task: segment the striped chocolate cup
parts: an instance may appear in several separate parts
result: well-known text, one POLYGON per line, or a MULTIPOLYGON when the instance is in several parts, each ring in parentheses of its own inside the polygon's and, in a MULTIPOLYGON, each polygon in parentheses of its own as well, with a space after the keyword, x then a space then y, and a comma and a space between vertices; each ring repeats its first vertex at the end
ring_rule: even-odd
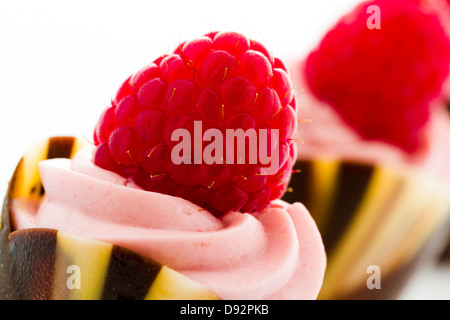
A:
POLYGON ((53 137, 34 146, 20 160, 10 181, 0 217, 0 300, 69 299, 87 300, 96 299, 112 300, 125 299, 141 300, 146 299, 202 299, 219 299, 211 290, 164 265, 120 246, 81 237, 52 229, 37 228, 18 230, 14 230, 11 223, 11 203, 23 199, 38 202, 45 194, 38 171, 38 162, 45 159, 56 158, 70 158, 85 144, 83 139, 71 137, 53 137))
POLYGON ((332 159, 316 159, 314 160, 298 160, 294 168, 298 173, 293 174, 288 191, 283 198, 287 202, 301 202, 307 207, 317 224, 323 239, 328 259, 324 283, 317 299, 394 299, 398 297, 419 261, 425 255, 435 233, 446 220, 450 210, 450 195, 449 190, 434 180, 414 170, 332 159))

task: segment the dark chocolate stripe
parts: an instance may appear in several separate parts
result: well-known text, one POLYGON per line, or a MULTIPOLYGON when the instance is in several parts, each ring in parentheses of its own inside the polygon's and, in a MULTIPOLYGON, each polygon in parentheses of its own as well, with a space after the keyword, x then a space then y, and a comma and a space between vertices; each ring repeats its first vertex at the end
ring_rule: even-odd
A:
POLYGON ((304 204, 306 208, 310 208, 312 198, 313 182, 314 184, 313 173, 313 162, 304 160, 306 161, 297 161, 294 166, 293 171, 300 170, 300 172, 295 172, 292 174, 288 189, 291 188, 291 190, 285 193, 281 199, 289 203, 300 202, 304 204))
POLYGON ((74 145, 75 141, 75 137, 53 137, 48 140, 50 141, 49 142, 48 149, 46 158, 48 159, 59 158, 70 158, 74 145))
POLYGON ((349 224, 354 216, 368 186, 375 168, 370 165, 355 163, 349 163, 343 162, 340 166, 336 179, 337 179, 330 208, 330 212, 326 215, 329 217, 327 231, 322 234, 324 244, 328 254, 331 254, 334 247, 343 236, 349 224))
POLYGON ((12 287, 16 296, 15 299, 36 300, 46 300, 50 298, 52 291, 52 285, 54 270, 56 246, 56 230, 46 229, 25 229, 11 233, 11 245, 8 253, 9 273, 12 287))
MULTIPOLYGON (((13 193, 17 179, 17 176, 20 170, 22 170, 23 158, 21 158, 17 165, 11 178, 9 182, 5 198, 3 203, 2 210, 2 224, 0 231, 2 232, 4 231, 6 237, 9 237, 10 230, 11 226, 10 221, 11 199, 13 198, 13 193)), ((3 236, 2 234, 0 241, 3 241, 3 236)), ((7 244, 10 241, 6 241, 7 244)))
POLYGON ((441 255, 439 259, 439 263, 442 263, 450 261, 450 237, 448 237, 449 241, 447 245, 441 255))
MULTIPOLYGON (((64 158, 70 158, 74 145, 75 141, 75 137, 51 137, 49 140, 47 154, 45 159, 64 158)), ((45 191, 42 184, 40 184, 40 188, 39 193, 42 197, 45 193, 45 191)))
POLYGON ((10 241, 9 237, 11 233, 11 223, 10 218, 11 204, 13 192, 17 179, 18 172, 21 170, 23 163, 23 158, 21 158, 14 171, 9 183, 6 195, 3 202, 2 211, 0 235, 0 300, 18 300, 17 296, 11 276, 10 271, 11 257, 12 256, 10 249, 10 241))
POLYGON ((124 248, 114 245, 112 250, 102 295, 102 300, 140 300, 144 299, 162 266, 152 260, 130 251, 124 248))
POLYGON ((10 205, 10 197, 9 193, 12 192, 10 188, 8 191, 2 207, 2 226, 0 230, 0 300, 16 299, 11 282, 9 271, 9 253, 8 255, 9 247, 10 221, 9 215, 10 205))

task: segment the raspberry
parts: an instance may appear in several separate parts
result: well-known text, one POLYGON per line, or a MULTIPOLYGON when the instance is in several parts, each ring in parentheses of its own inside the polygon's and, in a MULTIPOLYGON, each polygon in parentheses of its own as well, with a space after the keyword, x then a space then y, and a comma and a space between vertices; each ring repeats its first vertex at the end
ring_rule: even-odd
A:
POLYGON ((396 1, 377 0, 361 4, 339 21, 324 37, 316 49, 312 51, 305 62, 304 73, 306 81, 312 93, 319 99, 331 105, 346 122, 351 127, 365 139, 380 140, 399 147, 408 152, 414 152, 420 146, 422 130, 428 119, 430 111, 429 102, 439 94, 442 84, 448 73, 450 61, 450 48, 448 38, 436 15, 422 10, 417 0, 402 0, 396 1), (367 26, 371 11, 366 8, 374 4, 380 8, 380 29, 372 29, 367 26))
POLYGON ((295 99, 290 78, 285 66, 278 58, 274 58, 262 44, 236 32, 213 32, 196 39, 182 43, 172 54, 163 55, 127 79, 119 89, 111 104, 101 115, 94 132, 96 150, 93 160, 96 165, 119 174, 134 182, 146 190, 182 197, 210 211, 218 216, 230 210, 253 213, 264 209, 270 201, 281 197, 286 190, 296 156, 296 146, 293 138, 297 124, 295 99), (233 132, 255 130, 257 142, 262 142, 261 138, 267 138, 256 150, 251 146, 251 137, 232 146, 226 136, 229 129, 233 132), (179 148, 184 139, 172 139, 176 129, 185 129, 189 136, 189 148, 179 148), (269 173, 267 157, 276 156, 276 149, 279 155, 274 170, 269 173), (216 161, 199 160, 199 150, 201 155, 207 153, 216 161), (213 145, 221 141, 224 151, 221 156, 213 145), (204 135, 208 129, 216 130, 222 136, 204 135), (187 161, 173 160, 174 154, 187 161), (274 129, 278 130, 278 136, 270 136, 274 129))

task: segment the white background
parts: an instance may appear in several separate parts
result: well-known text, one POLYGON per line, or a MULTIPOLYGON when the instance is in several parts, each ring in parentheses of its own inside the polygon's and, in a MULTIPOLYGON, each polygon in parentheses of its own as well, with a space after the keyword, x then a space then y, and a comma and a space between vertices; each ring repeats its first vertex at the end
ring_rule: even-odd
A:
MULTIPOLYGON (((328 28, 345 12, 361 0, 306 0, 286 1, 282 0, 172 1, 16 1, 0 0, 0 194, 4 194, 10 176, 23 151, 36 141, 50 136, 63 135, 82 135, 91 140, 94 126, 102 110, 106 107, 122 81, 161 54, 171 52, 179 43, 215 30, 230 30, 245 33, 249 38, 258 40, 272 50, 273 54, 285 60, 299 59, 308 53, 328 28)), ((403 299, 450 299, 450 265, 448 270, 427 270, 410 285, 403 299)))

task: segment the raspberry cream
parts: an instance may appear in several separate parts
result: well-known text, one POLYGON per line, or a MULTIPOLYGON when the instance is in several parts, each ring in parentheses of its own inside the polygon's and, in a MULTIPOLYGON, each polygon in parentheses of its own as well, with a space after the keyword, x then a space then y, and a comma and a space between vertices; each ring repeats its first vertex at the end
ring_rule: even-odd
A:
POLYGON ((40 162, 40 174, 47 195, 34 212, 21 201, 16 201, 13 210, 13 222, 16 229, 39 227, 51 228, 119 245, 151 258, 170 267, 207 286, 223 299, 315 299, 321 287, 326 263, 326 259, 323 244, 315 223, 303 205, 299 203, 290 205, 280 200, 275 201, 267 208, 255 214, 229 212, 218 218, 194 204, 181 198, 146 191, 114 173, 95 166, 91 161, 93 148, 89 146, 82 150, 72 159, 53 159, 40 162))

